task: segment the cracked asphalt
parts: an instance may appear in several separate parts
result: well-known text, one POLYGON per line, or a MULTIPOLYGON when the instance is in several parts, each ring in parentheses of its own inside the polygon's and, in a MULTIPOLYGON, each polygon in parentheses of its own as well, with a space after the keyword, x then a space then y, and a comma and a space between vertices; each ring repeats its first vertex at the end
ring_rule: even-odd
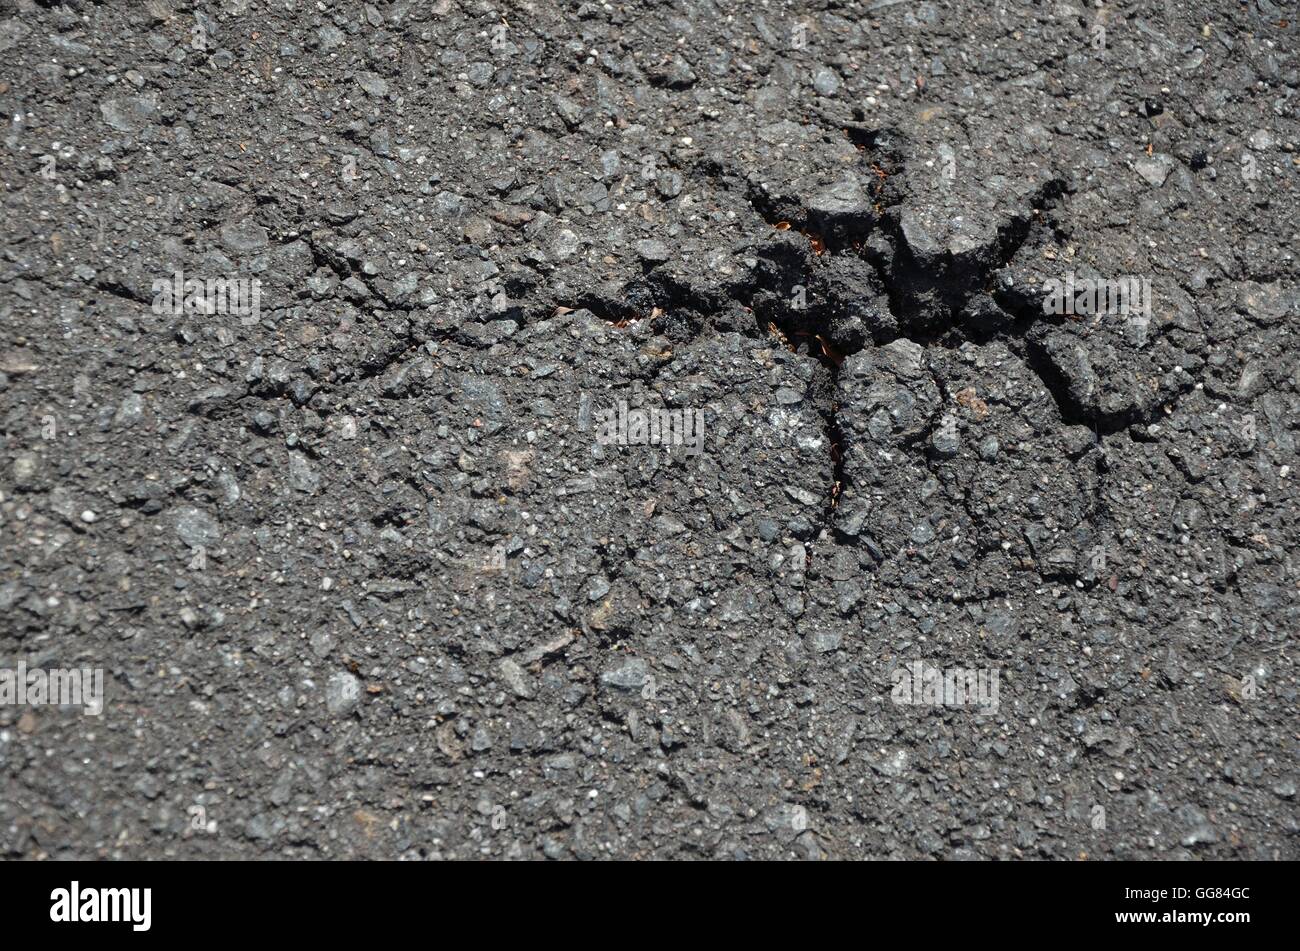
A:
POLYGON ((1283 3, 640 0, 635 3, 299 0, 0 0, 3 214, 0 268, 0 668, 103 670, 104 710, 0 699, 0 855, 13 859, 124 858, 1291 859, 1297 858, 1297 498, 1300 137, 1296 8, 1283 3), (696 452, 663 429, 607 431, 621 406, 704 420, 696 452), (984 684, 978 695, 919 689, 927 666, 984 684))

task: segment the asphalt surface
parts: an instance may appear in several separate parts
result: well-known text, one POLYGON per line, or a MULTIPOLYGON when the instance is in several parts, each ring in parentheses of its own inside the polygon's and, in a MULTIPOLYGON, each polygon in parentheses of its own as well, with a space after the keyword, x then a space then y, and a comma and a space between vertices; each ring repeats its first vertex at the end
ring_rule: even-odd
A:
POLYGON ((12 858, 542 858, 1269 859, 1297 857, 1297 488, 1300 139, 1296 8, 1271 2, 600 2, 2 1, 0 15, 4 254, 0 261, 0 667, 104 670, 103 713, 50 704, 0 704, 0 855, 12 858), (971 673, 979 697, 909 690, 919 665, 971 673), (184 279, 243 281, 256 305, 168 292, 184 279))

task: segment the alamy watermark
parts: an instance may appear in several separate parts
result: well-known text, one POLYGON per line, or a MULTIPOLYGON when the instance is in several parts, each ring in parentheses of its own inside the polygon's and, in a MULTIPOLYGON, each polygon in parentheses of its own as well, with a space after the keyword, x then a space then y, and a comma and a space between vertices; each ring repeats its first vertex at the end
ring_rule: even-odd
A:
POLYGON ((68 888, 55 888, 50 895, 51 905, 49 916, 51 921, 57 923, 74 923, 85 922, 100 923, 121 922, 130 923, 134 932, 148 932, 151 927, 151 910, 152 888, 105 888, 83 887, 74 879, 68 888))
POLYGON ((164 315, 202 314, 207 315, 224 314, 235 315, 255 321, 260 315, 261 283, 259 278, 236 278, 230 277, 188 278, 179 269, 169 278, 155 279, 152 283, 154 313, 164 315))
POLYGON ((1150 279, 1126 274, 1115 278, 1077 278, 1071 270, 1063 280, 1053 278, 1043 283, 1042 290, 1046 295, 1043 302, 1044 313, 1054 315, 1120 315, 1150 319, 1152 302, 1150 279))
POLYGON ((104 711, 104 671, 99 668, 52 669, 28 668, 25 662, 20 662, 16 668, 0 668, 0 705, 40 705, 81 706, 85 715, 98 716, 104 711))
POLYGON ((899 667, 893 672, 892 700, 898 705, 964 707, 977 707, 980 713, 995 713, 999 706, 999 670, 986 668, 944 668, 931 665, 924 661, 915 661, 899 667))
POLYGON ((702 409, 630 408, 626 400, 620 400, 615 408, 600 410, 596 413, 596 442, 601 445, 682 447, 688 455, 697 455, 703 450, 704 432, 704 414, 702 409))

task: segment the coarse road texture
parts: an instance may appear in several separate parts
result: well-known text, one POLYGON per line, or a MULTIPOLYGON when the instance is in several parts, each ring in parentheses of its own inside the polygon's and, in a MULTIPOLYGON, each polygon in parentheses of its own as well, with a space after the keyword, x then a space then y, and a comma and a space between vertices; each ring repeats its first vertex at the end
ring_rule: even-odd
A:
POLYGON ((1297 673, 1300 139, 1296 8, 1276 1, 936 2, 894 0, 558 2, 272 0, 0 0, 4 252, 0 264, 0 667, 104 669, 103 715, 64 705, 0 705, 0 855, 16 858, 1297 858, 1297 673), (604 440, 604 420, 618 404, 703 415, 701 450, 604 440), (918 662, 996 677, 997 703, 936 705, 898 689, 918 662), (158 288, 183 279, 257 281, 254 306, 158 288), (1079 306, 1051 307, 1054 284, 1072 277, 1079 306))

